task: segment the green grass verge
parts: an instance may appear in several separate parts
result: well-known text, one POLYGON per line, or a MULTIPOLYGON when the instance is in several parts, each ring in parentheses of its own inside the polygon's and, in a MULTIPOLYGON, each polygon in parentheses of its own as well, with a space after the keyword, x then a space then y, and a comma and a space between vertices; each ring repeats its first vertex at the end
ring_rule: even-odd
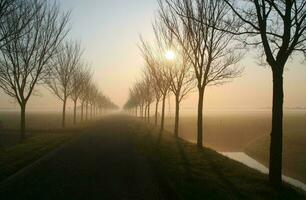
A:
POLYGON ((62 144, 72 138, 76 134, 68 133, 60 133, 56 134, 43 134, 34 136, 27 139, 22 143, 6 148, 0 148, 0 181, 2 181, 19 170, 25 167, 41 157, 47 153, 51 150, 62 144))
POLYGON ((166 133, 160 134, 154 128, 145 126, 142 122, 130 123, 132 132, 136 132, 136 143, 139 151, 143 153, 151 165, 157 179, 161 186, 161 190, 165 190, 165 193, 171 194, 169 199, 217 199, 305 199, 305 195, 286 185, 277 189, 272 187, 269 183, 267 175, 265 175, 240 163, 223 156, 212 150, 207 148, 199 149, 195 145, 179 139, 177 139, 166 133))

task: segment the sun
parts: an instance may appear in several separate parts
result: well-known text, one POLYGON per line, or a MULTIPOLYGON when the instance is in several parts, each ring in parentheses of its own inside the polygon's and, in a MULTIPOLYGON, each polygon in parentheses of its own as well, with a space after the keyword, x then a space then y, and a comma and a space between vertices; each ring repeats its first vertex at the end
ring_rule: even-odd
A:
POLYGON ((167 60, 174 60, 175 58, 175 54, 172 50, 168 50, 167 52, 166 50, 165 56, 167 60))

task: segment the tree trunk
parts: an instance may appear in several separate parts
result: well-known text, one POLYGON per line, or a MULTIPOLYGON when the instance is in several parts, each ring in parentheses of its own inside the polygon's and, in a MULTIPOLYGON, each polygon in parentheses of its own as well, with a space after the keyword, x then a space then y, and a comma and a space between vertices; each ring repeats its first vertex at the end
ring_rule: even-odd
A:
POLYGON ((164 129, 164 122, 165 108, 166 95, 163 95, 162 103, 162 107, 161 122, 160 131, 163 131, 164 129))
POLYGON ((62 117, 62 127, 64 128, 65 127, 66 113, 66 101, 67 101, 65 97, 63 101, 62 117))
POLYGON ((85 115, 85 119, 87 122, 88 118, 88 102, 86 102, 85 110, 86 108, 85 115))
POLYGON ((159 101, 160 100, 156 101, 155 108, 155 126, 157 126, 157 125, 158 115, 157 117, 158 113, 158 109, 159 101))
POLYGON ((93 118, 93 105, 91 103, 90 108, 90 117, 93 118))
POLYGON ((284 96, 283 87, 283 71, 273 70, 273 95, 272 118, 272 126, 271 135, 270 152, 269 175, 269 179, 272 184, 276 186, 280 186, 282 182, 282 177, 281 179, 282 171, 282 157, 283 135, 283 100, 284 96))
POLYGON ((84 107, 84 102, 82 100, 81 107, 81 120, 83 123, 83 113, 84 115, 83 111, 84 107))
POLYGON ((77 101, 74 101, 74 112, 73 123, 75 126, 76 122, 76 107, 77 101))
POLYGON ((145 103, 144 108, 144 119, 143 119, 146 123, 147 119, 147 105, 145 103))
POLYGON ((198 111, 197 128, 197 146, 200 148, 204 147, 203 146, 203 108, 204 92, 205 88, 198 88, 199 95, 198 102, 198 111))
POLYGON ((26 126, 26 118, 25 113, 26 107, 26 103, 22 103, 20 106, 21 110, 20 126, 20 140, 23 141, 26 137, 26 132, 25 134, 26 129, 25 124, 26 126))
POLYGON ((179 105, 180 103, 178 98, 176 98, 175 107, 175 122, 174 133, 175 137, 178 137, 179 119, 179 109, 180 105, 179 105))
POLYGON ((144 115, 144 120, 146 123, 147 119, 147 105, 145 104, 144 108, 145 106, 144 115))
POLYGON ((148 103, 148 123, 150 123, 150 103, 148 103))

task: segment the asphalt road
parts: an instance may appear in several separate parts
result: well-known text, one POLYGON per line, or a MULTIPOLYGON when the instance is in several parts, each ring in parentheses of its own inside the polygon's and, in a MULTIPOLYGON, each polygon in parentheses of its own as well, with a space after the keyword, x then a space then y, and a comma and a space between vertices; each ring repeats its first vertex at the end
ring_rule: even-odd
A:
POLYGON ((152 170, 146 160, 137 150, 133 142, 133 134, 129 132, 128 125, 124 118, 118 116, 103 119, 96 123, 90 128, 81 137, 70 142, 58 149, 6 181, 0 185, 0 199, 5 200, 16 199, 20 200, 49 199, 55 200, 60 199, 86 200, 95 199, 147 199, 164 199, 161 190, 154 177, 152 170))

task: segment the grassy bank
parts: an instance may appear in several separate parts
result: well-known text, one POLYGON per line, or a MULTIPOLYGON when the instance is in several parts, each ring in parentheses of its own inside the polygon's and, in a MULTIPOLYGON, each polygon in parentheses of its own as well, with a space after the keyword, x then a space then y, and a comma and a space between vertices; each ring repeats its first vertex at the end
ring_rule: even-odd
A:
POLYGON ((287 185, 277 189, 271 187, 267 180, 267 176, 230 159, 223 156, 212 150, 205 148, 200 150, 193 144, 187 142, 180 139, 176 139, 167 133, 160 134, 153 128, 147 126, 140 122, 130 122, 131 126, 130 130, 137 135, 136 144, 141 152, 147 157, 159 182, 162 190, 169 194, 169 199, 201 199, 205 198, 210 199, 305 199, 305 196, 303 196, 287 185))
POLYGON ((7 147, 0 148, 0 181, 2 181, 19 170, 29 165, 53 149, 66 142, 77 134, 72 133, 68 133, 62 132, 64 133, 46 134, 42 134, 27 138, 23 143, 7 147))
MULTIPOLYGON (((283 157, 283 173, 286 175, 306 183, 306 143, 306 134, 302 131, 300 132, 296 132, 288 134, 285 133, 283 140, 284 144, 283 157)), ((264 136, 252 142, 246 147, 245 152, 250 156, 254 158, 266 166, 268 166, 269 162, 269 156, 270 136, 264 136)))

